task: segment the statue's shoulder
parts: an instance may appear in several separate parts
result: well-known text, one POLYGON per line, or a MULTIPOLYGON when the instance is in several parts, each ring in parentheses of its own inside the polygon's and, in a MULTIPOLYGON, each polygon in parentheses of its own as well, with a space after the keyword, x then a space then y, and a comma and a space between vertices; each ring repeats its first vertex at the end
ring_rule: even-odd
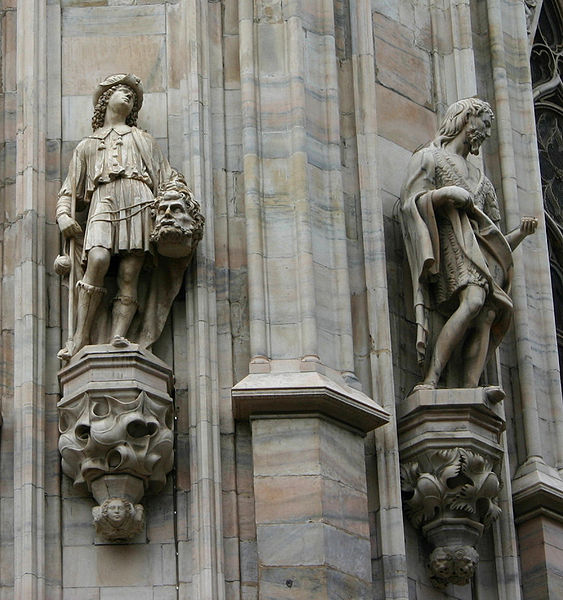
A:
POLYGON ((435 146, 433 142, 428 142, 415 150, 411 156, 410 161, 410 170, 415 169, 422 169, 427 170, 432 169, 436 159, 435 153, 441 150, 435 146))
POLYGON ((135 126, 134 126, 130 128, 133 135, 133 136, 144 141, 148 143, 152 143, 155 142, 155 138, 148 132, 135 126))
POLYGON ((95 144, 98 142, 98 138, 94 138, 92 133, 92 135, 84 138, 78 143, 75 150, 78 152, 82 151, 88 147, 93 144, 95 144))

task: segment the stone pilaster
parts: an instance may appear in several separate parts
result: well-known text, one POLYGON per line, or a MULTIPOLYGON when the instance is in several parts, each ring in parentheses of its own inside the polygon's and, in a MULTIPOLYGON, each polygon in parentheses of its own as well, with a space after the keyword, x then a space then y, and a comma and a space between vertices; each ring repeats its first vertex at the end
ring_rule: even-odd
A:
POLYGON ((45 361, 47 296, 45 292, 45 206, 46 74, 46 3, 42 0, 25 0, 17 6, 17 60, 16 64, 17 98, 16 176, 14 298, 14 448, 14 598, 34 600, 44 598, 46 593, 45 548, 46 533, 45 432, 45 361))
POLYGON ((371 597, 371 552, 363 437, 366 432, 388 421, 388 414, 362 393, 315 372, 288 373, 250 375, 232 390, 234 413, 239 418, 250 418, 252 429, 252 454, 257 541, 259 598, 274 600, 299 597, 325 599, 337 597, 367 599, 371 597))
MULTIPOLYGON (((371 3, 367 0, 351 3, 334 2, 298 3, 281 0, 239 0, 239 16, 244 182, 248 273, 251 374, 269 373, 274 381, 279 371, 296 375, 315 371, 335 381, 342 377, 351 387, 360 387, 392 413, 394 409, 389 325, 387 318, 387 291, 383 221, 376 169, 376 146, 375 73, 371 3)), ((404 535, 396 533, 400 517, 399 471, 395 432, 392 425, 366 438, 366 449, 378 467, 379 484, 385 491, 373 502, 379 506, 371 533, 382 541, 374 552, 374 567, 383 572, 385 597, 407 598, 407 589, 404 535)), ((284 402, 282 390, 272 390, 272 404, 284 402)))
POLYGON ((499 153, 507 230, 514 228, 521 214, 532 214, 539 217, 538 234, 527 240, 514 254, 514 273, 513 286, 515 350, 519 410, 516 414, 522 433, 519 443, 523 460, 512 479, 512 497, 518 530, 522 584, 525 598, 555 598, 560 596, 563 583, 560 570, 562 541, 561 522, 563 487, 563 402, 549 269, 549 263, 539 165, 531 78, 529 62, 525 3, 518 3, 510 12, 501 0, 487 0, 487 9, 495 101, 498 121, 499 153), (516 137, 530 142, 516 146, 513 141, 516 137))
POLYGON ((563 554, 563 488, 559 472, 543 463, 531 461, 519 468, 518 477, 512 481, 513 500, 521 558, 523 597, 530 600, 539 600, 545 598, 558 598, 563 596, 563 578, 561 574, 561 558, 563 554))
POLYGON ((216 4, 201 0, 181 0, 180 31, 176 30, 182 52, 175 48, 171 52, 177 57, 172 65, 173 79, 179 80, 178 108, 181 112, 183 128, 181 144, 184 160, 183 169, 196 197, 200 202, 206 221, 206 233, 195 256, 190 289, 186 294, 186 337, 177 345, 187 354, 174 365, 175 372, 182 370, 182 388, 189 389, 187 409, 184 414, 184 422, 189 423, 190 473, 188 532, 181 531, 182 541, 179 545, 179 565, 180 593, 198 598, 225 598, 224 546, 223 529, 219 387, 218 378, 217 319, 215 253, 214 192, 212 137, 211 94, 211 67, 213 21, 216 4), (190 340, 186 348, 184 339, 190 340))

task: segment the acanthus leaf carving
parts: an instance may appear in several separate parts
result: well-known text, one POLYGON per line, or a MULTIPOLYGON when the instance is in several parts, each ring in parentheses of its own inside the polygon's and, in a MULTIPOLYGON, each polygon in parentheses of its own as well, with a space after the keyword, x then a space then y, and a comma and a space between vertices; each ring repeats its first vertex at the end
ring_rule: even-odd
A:
POLYGON ((407 516, 415 528, 421 528, 436 547, 431 555, 429 566, 432 582, 441 589, 450 583, 461 585, 468 583, 478 563, 478 555, 473 546, 484 528, 489 526, 502 512, 496 501, 501 484, 490 460, 471 450, 458 448, 427 451, 418 456, 416 461, 406 463, 401 466, 401 482, 407 516), (454 539, 465 539, 468 543, 456 546, 446 543, 450 536, 454 539))

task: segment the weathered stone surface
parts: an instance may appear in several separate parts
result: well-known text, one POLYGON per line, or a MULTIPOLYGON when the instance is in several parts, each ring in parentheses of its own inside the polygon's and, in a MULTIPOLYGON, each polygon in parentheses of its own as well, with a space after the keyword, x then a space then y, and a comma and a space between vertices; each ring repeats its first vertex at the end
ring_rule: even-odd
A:
POLYGON ((241 419, 254 415, 279 413, 281 407, 284 412, 292 413, 299 412, 319 412, 363 431, 368 431, 384 423, 388 418, 385 411, 364 394, 342 383, 338 383, 319 373, 314 372, 304 373, 286 372, 288 373, 252 374, 236 385, 232 391, 235 417, 241 419))
POLYGON ((144 508, 137 504, 147 490, 160 491, 173 464, 173 404, 170 396, 172 377, 170 369, 161 361, 146 351, 131 345, 121 349, 109 346, 86 346, 59 375, 64 395, 58 405, 60 437, 59 444, 65 474, 73 478, 76 487, 90 491, 101 506, 93 507, 92 512, 97 532, 109 540, 120 541, 134 538, 144 529, 144 508))
POLYGON ((363 450, 360 434, 343 428, 333 421, 317 417, 293 415, 289 418, 282 415, 252 418, 255 513, 257 529, 258 578, 260 585, 273 586, 272 592, 282 598, 289 588, 275 587, 275 583, 269 579, 274 573, 276 577, 282 572, 269 567, 300 568, 309 567, 313 578, 306 588, 309 594, 318 588, 319 597, 338 597, 340 584, 330 578, 336 573, 345 574, 358 586, 361 594, 366 594, 371 579, 369 531, 367 513, 367 502, 364 470, 348 473, 346 461, 338 465, 328 447, 336 454, 341 446, 356 450, 356 465, 362 466, 363 450))
POLYGON ((401 482, 405 512, 415 528, 420 528, 434 549, 429 558, 429 572, 432 583, 439 589, 444 589, 449 585, 467 585, 472 578, 479 562, 477 543, 484 529, 501 516, 499 503, 500 479, 500 463, 503 457, 500 434, 506 428, 502 410, 497 404, 491 402, 483 388, 468 389, 415 390, 402 404, 399 410, 399 440, 401 455, 401 482))
MULTIPOLYGON (((538 162, 528 36, 544 0, 530 19, 533 2, 372 0, 298 2, 278 0, 239 0, 230 2, 138 0, 3 1, 1 14, 0 159, 1 214, 0 241, 0 384, 3 424, 0 439, 0 600, 171 598, 242 600, 327 597, 395 600, 470 597, 469 586, 436 590, 429 581, 427 541, 417 538, 402 509, 395 411, 419 377, 404 254, 396 204, 411 152, 431 137, 448 104, 476 94, 492 103, 496 116, 486 154, 476 164, 499 190, 503 232, 518 226, 520 214, 542 214, 542 186, 538 162), (163 558, 173 571, 161 577, 152 567, 162 562, 155 554, 147 561, 124 551, 103 562, 83 550, 107 548, 90 523, 93 500, 62 475, 56 444, 57 363, 54 356, 67 336, 66 294, 51 266, 61 244, 55 218, 56 197, 77 142, 90 133, 91 82, 121 69, 141 75, 147 92, 139 126, 150 131, 171 163, 181 169, 207 217, 209 237, 203 241, 154 352, 176 372, 176 468, 160 495, 145 498, 146 529, 131 547, 167 546, 163 558), (230 389, 249 374, 276 372, 276 359, 293 362, 288 371, 316 370, 361 391, 391 414, 390 423, 359 439, 294 425, 261 437, 256 489, 272 498, 271 506, 255 497, 250 423, 233 419, 230 389), (306 505, 328 525, 371 542, 372 585, 331 567, 262 566, 259 574, 256 513, 268 519, 262 526, 291 525, 306 505), (306 503, 279 502, 275 479, 322 482, 307 489, 306 503), (138 581, 130 576, 130 556, 144 573, 138 581), (369 522, 358 518, 366 494, 369 522), (278 509, 290 523, 269 522, 278 509), (309 502, 311 489, 325 497, 322 502, 309 502), (294 448, 284 442, 294 434, 294 448)), ((413 411, 401 437, 419 422, 434 445, 473 439, 490 458, 504 452, 498 526, 482 535, 473 593, 483 598, 559 597, 560 559, 552 517, 559 511, 563 457, 562 401, 545 225, 540 218, 539 230, 515 254, 514 284, 515 320, 494 363, 507 396, 504 403, 484 410, 472 401, 448 409, 429 401, 413 411), (448 412, 452 431, 438 414, 448 412), (498 418, 506 420, 506 431, 499 433, 498 418)), ((411 436, 401 450, 413 454, 421 437, 411 436)), ((287 484, 279 494, 297 493, 300 486, 287 484)))

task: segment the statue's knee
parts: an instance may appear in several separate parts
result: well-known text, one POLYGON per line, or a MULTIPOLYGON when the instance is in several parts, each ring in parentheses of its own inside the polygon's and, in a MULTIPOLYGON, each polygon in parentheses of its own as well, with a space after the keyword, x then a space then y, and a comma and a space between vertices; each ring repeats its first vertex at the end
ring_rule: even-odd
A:
POLYGON ((490 308, 489 308, 484 311, 484 318, 485 322, 487 325, 491 325, 495 319, 496 317, 496 311, 490 308))
POLYGON ((138 276, 142 266, 142 261, 135 261, 130 260, 126 261, 122 261, 120 265, 119 272, 119 277, 121 285, 131 285, 136 283, 138 276))
POLYGON ((107 249, 99 247, 94 247, 88 252, 87 269, 93 272, 105 274, 109 267, 111 255, 107 249))
POLYGON ((465 308, 469 315, 473 319, 479 315, 484 305, 485 301, 485 293, 483 289, 478 287, 472 288, 468 290, 468 292, 464 299, 464 304, 465 308))

